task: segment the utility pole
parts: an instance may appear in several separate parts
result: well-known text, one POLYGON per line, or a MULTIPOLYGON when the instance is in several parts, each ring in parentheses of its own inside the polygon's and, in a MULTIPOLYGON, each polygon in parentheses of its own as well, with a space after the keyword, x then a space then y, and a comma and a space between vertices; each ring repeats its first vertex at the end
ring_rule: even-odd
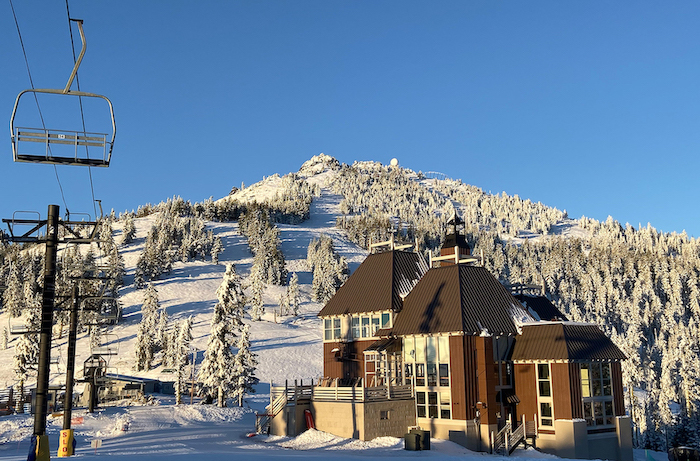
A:
POLYGON ((41 325, 39 337, 39 354, 35 405, 36 409, 32 442, 28 459, 39 461, 50 461, 49 441, 46 432, 46 424, 48 407, 47 402, 53 318, 53 313, 55 306, 56 261, 59 243, 65 243, 88 244, 94 241, 98 228, 99 222, 76 222, 59 220, 59 205, 49 205, 47 219, 3 219, 3 222, 8 224, 9 234, 2 233, 1 238, 16 243, 32 243, 45 245, 45 261, 43 281, 41 325), (92 232, 87 236, 83 236, 78 227, 93 226, 92 232), (23 233, 16 234, 15 230, 16 226, 30 226, 29 230, 23 233), (46 225, 45 235, 33 235, 46 225), (59 225, 67 234, 59 239, 59 225))
POLYGON ((49 377, 50 357, 56 274, 56 261, 58 242, 58 229, 59 207, 55 205, 49 205, 46 226, 45 249, 45 262, 43 278, 44 282, 42 300, 42 307, 37 384, 36 390, 34 432, 37 454, 49 451, 49 442, 46 433, 47 405, 47 396, 49 377))
POLYGON ((58 457, 66 457, 74 455, 73 450, 74 436, 71 427, 73 396, 76 347, 78 316, 78 312, 80 304, 79 289, 79 282, 74 282, 72 298, 73 303, 71 308, 69 333, 68 340, 68 352, 66 372, 66 384, 64 402, 63 428, 59 440, 59 446, 58 457))

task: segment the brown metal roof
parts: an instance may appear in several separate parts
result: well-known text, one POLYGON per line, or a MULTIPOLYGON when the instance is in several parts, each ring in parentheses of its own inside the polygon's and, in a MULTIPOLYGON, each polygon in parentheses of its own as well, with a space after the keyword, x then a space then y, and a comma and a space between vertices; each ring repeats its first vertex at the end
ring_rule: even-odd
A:
POLYGON ((626 356, 619 349, 600 329, 597 325, 565 322, 547 323, 524 325, 522 329, 522 335, 516 338, 511 360, 518 361, 535 360, 606 361, 614 361, 625 360, 626 356))
POLYGON ((459 332, 469 335, 478 335, 482 332, 496 336, 515 335, 518 331, 512 317, 512 310, 519 310, 524 313, 522 306, 485 268, 459 264, 431 269, 418 283, 404 301, 404 308, 397 316, 391 334, 398 335, 459 332))
POLYGON ((422 256, 416 253, 395 250, 374 254, 370 254, 339 289, 318 314, 320 316, 342 315, 355 313, 384 311, 392 309, 396 311, 401 309, 402 302, 401 297, 407 295, 416 283, 428 269, 427 265, 422 256))
POLYGON ((557 309, 551 301, 544 296, 536 296, 525 294, 515 294, 514 296, 525 305, 525 307, 530 309, 536 313, 540 320, 545 321, 568 321, 567 317, 557 309))

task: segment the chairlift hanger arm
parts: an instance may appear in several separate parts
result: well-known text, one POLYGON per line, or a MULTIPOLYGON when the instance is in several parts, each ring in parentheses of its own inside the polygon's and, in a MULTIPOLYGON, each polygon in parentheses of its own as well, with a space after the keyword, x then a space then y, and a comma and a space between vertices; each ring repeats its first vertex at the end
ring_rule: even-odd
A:
POLYGON ((76 22, 78 25, 82 46, 81 51, 75 63, 67 84, 63 92, 64 93, 68 93, 74 79, 77 74, 78 70, 86 51, 87 45, 85 35, 83 29, 83 20, 77 19, 70 19, 70 21, 76 22))

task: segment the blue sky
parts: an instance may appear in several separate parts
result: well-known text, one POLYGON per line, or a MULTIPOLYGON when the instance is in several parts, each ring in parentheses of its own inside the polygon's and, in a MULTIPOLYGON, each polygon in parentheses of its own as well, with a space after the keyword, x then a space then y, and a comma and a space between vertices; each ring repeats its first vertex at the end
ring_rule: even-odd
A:
MULTIPOLYGON (((620 221, 700 236, 700 219, 696 205, 700 190, 700 28, 700 2, 397 1, 104 1, 70 0, 71 17, 83 19, 89 47, 79 73, 81 90, 107 95, 114 103, 118 128, 111 168, 91 170, 95 197, 118 212, 176 195, 194 201, 225 196, 233 186, 255 183, 265 175, 295 171, 310 157, 323 151, 346 163, 370 159, 387 163, 394 157, 411 170, 439 171, 494 193, 503 191, 569 211, 570 217, 588 216, 602 221, 609 215, 620 221)), ((49 202, 76 212, 93 212, 89 172, 85 167, 58 167, 65 205, 53 166, 13 163, 9 135, 0 149, 0 218, 10 218, 15 210, 38 210, 44 216, 49 202)), ((64 88, 72 66, 72 54, 65 3, 34 0, 13 0, 36 88, 64 88)), ((15 97, 30 86, 9 2, 0 3, 0 109, 9 120, 15 97)), ((55 98, 41 108, 61 125, 80 114, 73 100, 61 104, 55 98)), ((87 122, 89 132, 105 124, 106 112, 90 107, 87 122)), ((23 115, 33 117, 29 97, 23 115)))

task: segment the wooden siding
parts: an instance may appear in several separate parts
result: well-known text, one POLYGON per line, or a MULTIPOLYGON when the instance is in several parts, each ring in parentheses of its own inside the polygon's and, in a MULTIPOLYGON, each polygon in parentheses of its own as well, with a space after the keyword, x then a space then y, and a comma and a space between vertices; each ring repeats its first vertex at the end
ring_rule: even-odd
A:
POLYGON ((478 389, 476 377, 476 353, 474 337, 468 336, 449 336, 450 358, 451 382, 452 412, 453 410, 452 419, 459 420, 469 420, 476 418, 476 404, 478 397, 478 389))
POLYGON ((334 342, 324 343, 324 376, 332 378, 352 378, 357 377, 364 378, 364 360, 363 351, 376 341, 374 340, 364 340, 344 343, 334 342), (338 347, 341 351, 346 350, 342 359, 336 358, 336 354, 330 351, 338 347))
POLYGON ((624 396, 621 365, 619 362, 613 362, 611 365, 612 382, 614 403, 615 416, 625 416, 624 396))
POLYGON ((571 392, 572 412, 572 418, 577 419, 583 419, 583 409, 582 396, 580 372, 580 363, 569 363, 569 379, 571 392))
POLYGON ((480 416, 481 424, 496 424, 498 421, 496 414, 499 410, 499 406, 496 401, 496 387, 498 383, 497 374, 493 372, 495 371, 493 356, 492 338, 480 336, 475 338, 477 362, 478 401, 483 403, 480 412, 480 416))
POLYGON ((572 419, 572 398, 570 386, 569 364, 565 363, 551 363, 551 377, 554 411, 554 419, 572 419))
POLYGON ((524 414, 528 421, 532 420, 533 416, 539 413, 537 402, 537 384, 535 366, 534 364, 514 364, 514 380, 515 392, 521 402, 517 406, 517 419, 521 421, 524 414))

